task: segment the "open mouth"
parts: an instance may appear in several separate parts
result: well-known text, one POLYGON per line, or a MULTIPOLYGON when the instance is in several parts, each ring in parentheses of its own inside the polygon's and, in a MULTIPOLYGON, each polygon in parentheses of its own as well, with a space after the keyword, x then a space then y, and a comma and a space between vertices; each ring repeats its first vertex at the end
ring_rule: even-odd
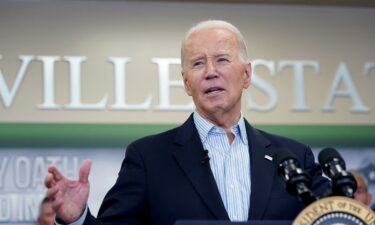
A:
POLYGON ((208 89, 205 91, 205 94, 211 94, 218 93, 224 90, 223 88, 217 87, 212 87, 208 89))

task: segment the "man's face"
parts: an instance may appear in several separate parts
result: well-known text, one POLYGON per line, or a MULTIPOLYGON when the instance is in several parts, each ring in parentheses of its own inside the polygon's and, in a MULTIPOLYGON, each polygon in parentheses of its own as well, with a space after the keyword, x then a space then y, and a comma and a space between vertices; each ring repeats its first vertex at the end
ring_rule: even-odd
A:
POLYGON ((41 225, 53 225, 54 223, 55 213, 52 207, 52 203, 48 202, 45 202, 42 207, 42 211, 38 219, 38 224, 41 225))
POLYGON ((366 205, 370 205, 371 201, 372 201, 372 197, 370 193, 368 192, 365 184, 362 178, 355 176, 357 184, 357 190, 355 193, 354 198, 358 201, 366 205))
POLYGON ((186 91, 188 95, 192 97, 198 112, 203 115, 210 115, 217 112, 228 112, 239 113, 241 109, 241 99, 242 91, 250 86, 250 80, 251 72, 250 65, 241 60, 239 52, 239 45, 234 33, 226 29, 211 28, 197 31, 191 34, 185 43, 184 50, 184 59, 183 78, 186 91))

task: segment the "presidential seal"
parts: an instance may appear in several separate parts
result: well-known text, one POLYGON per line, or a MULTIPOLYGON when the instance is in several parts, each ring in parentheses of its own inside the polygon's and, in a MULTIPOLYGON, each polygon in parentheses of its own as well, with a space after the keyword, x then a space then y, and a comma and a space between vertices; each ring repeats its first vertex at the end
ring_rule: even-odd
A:
POLYGON ((328 197, 319 200, 311 204, 302 211, 297 217, 293 223, 293 225, 375 225, 375 213, 369 208, 361 203, 354 200, 350 198, 344 197, 328 197))

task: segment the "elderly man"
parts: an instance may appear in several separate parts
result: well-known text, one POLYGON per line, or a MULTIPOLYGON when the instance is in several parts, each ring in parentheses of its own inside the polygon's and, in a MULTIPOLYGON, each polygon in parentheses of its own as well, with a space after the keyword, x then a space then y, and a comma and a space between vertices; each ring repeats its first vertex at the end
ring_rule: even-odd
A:
POLYGON ((91 162, 86 160, 81 167, 78 181, 67 180, 54 166, 49 166, 49 174, 45 180, 49 197, 54 200, 54 206, 57 211, 57 222, 80 224, 136 224, 173 225, 176 220, 227 220, 236 221, 259 220, 292 220, 303 208, 303 204, 295 197, 286 192, 281 179, 278 175, 267 155, 271 156, 282 148, 288 148, 296 155, 302 166, 313 178, 312 188, 318 196, 328 188, 328 181, 321 176, 321 172, 314 162, 313 156, 309 147, 290 139, 270 134, 253 128, 245 119, 241 113, 241 97, 244 90, 248 88, 251 82, 251 66, 248 60, 244 39, 237 28, 225 21, 203 21, 190 29, 182 43, 181 54, 183 80, 187 94, 192 97, 196 107, 195 111, 180 127, 155 135, 146 137, 136 141, 129 145, 116 183, 107 194, 96 218, 92 216, 87 205, 89 189, 88 178, 91 162))

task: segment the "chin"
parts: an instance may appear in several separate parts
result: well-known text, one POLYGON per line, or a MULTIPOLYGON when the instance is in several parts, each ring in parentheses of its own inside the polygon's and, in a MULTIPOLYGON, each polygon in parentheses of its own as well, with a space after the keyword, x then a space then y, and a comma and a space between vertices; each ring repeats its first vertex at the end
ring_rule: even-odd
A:
POLYGON ((214 114, 215 113, 226 111, 227 111, 225 106, 223 105, 215 105, 210 107, 209 112, 214 114))

